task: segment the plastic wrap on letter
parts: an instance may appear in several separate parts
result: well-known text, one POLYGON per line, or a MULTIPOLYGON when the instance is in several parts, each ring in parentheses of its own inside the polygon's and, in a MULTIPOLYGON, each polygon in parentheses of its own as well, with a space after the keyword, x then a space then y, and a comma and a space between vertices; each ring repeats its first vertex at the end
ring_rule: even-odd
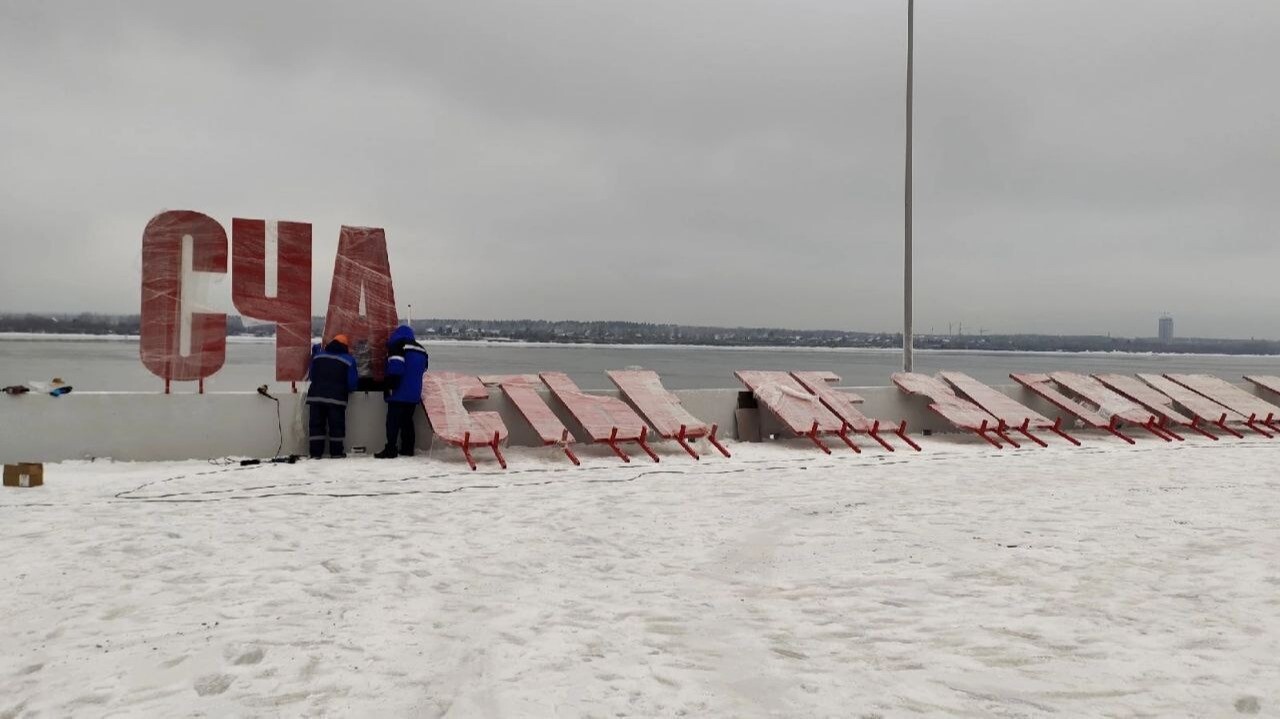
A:
POLYGON ((384 231, 380 228, 342 226, 336 258, 324 334, 326 340, 342 332, 350 338, 353 351, 358 351, 359 342, 367 341, 371 360, 373 377, 381 379, 384 373, 388 338, 398 319, 384 231))
POLYGON ((225 230, 218 222, 203 214, 191 211, 166 211, 152 218, 144 232, 142 246, 142 264, 140 342, 141 360, 150 372, 164 379, 175 381, 195 381, 211 376, 221 368, 225 360, 226 334, 226 315, 221 313, 195 312, 193 306, 183 306, 184 246, 190 237, 190 269, 194 272, 226 273, 227 267, 227 244, 225 230))
POLYGON ((277 247, 273 277, 268 277, 268 260, 267 251, 266 221, 262 220, 234 218, 232 222, 232 296, 236 308, 247 317, 276 323, 276 381, 299 381, 305 379, 310 360, 311 326, 312 228, 309 223, 277 222, 277 247), (268 295, 268 283, 275 279, 275 292, 268 295))

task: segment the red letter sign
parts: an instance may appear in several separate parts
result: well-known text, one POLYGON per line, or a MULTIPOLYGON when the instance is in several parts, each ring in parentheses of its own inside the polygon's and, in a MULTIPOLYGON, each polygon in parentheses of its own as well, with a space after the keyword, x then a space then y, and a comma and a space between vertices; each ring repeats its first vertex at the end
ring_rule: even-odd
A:
POLYGON ((268 253, 266 221, 234 218, 232 222, 232 295, 235 306, 241 313, 252 318, 276 323, 276 381, 297 381, 306 379, 310 358, 311 330, 311 292, 312 246, 311 225, 307 223, 278 222, 276 247, 268 253))
POLYGON ((381 228, 349 227, 343 225, 336 259, 324 335, 326 341, 341 333, 347 335, 354 351, 361 340, 368 341, 373 377, 381 379, 384 373, 388 338, 398 320, 384 232, 381 228))
POLYGON ((153 217, 144 231, 142 253, 141 339, 140 352, 143 363, 152 373, 168 381, 194 381, 209 377, 221 368, 225 360, 226 316, 221 313, 195 313, 184 299, 184 282, 187 271, 225 273, 227 268, 227 243, 224 228, 210 217, 193 211, 168 211, 153 217))

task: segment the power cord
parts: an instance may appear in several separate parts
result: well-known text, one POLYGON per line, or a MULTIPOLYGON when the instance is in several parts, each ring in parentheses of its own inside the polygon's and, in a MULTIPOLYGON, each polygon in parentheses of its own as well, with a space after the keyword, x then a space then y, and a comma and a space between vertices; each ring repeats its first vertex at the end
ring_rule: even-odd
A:
MULTIPOLYGON (((291 455, 287 457, 282 456, 283 444, 283 425, 280 402, 278 398, 274 397, 268 390, 268 385, 264 384, 257 387, 257 393, 262 396, 273 401, 276 407, 278 430, 278 445, 277 450, 274 456, 270 461, 276 463, 287 463, 292 464, 298 460, 298 455, 291 455)), ((260 464, 262 460, 254 459, 247 459, 240 462, 241 466, 260 464)))

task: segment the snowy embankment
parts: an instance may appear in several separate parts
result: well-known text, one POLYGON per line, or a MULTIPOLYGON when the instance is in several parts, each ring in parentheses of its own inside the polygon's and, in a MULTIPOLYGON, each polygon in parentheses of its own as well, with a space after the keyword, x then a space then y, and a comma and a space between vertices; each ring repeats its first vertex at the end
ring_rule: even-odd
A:
POLYGON ((732 461, 665 455, 661 464, 618 465, 595 453, 577 470, 546 453, 512 451, 512 472, 463 472, 457 461, 359 459, 231 469, 200 463, 71 463, 47 467, 45 488, 0 492, 0 553, 6 607, 0 627, 0 716, 203 715, 476 716, 1036 716, 1223 716, 1280 711, 1280 440, 1145 442, 1131 448, 1095 438, 1083 448, 998 452, 967 443, 927 442, 925 454, 822 455, 798 445, 736 445, 732 461))

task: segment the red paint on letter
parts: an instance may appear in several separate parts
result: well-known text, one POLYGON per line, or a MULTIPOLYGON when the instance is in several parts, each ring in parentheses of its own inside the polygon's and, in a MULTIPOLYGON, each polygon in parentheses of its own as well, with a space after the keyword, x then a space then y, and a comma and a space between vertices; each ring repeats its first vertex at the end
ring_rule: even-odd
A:
POLYGON ((340 333, 348 335, 354 353, 362 340, 368 342, 372 375, 379 380, 383 377, 386 359, 386 341, 398 321, 384 229, 342 226, 336 259, 324 335, 326 341, 340 333))
POLYGON ((310 309, 312 292, 312 228, 309 223, 279 222, 277 228, 276 290, 272 298, 267 295, 266 221, 261 220, 234 218, 232 222, 232 298, 237 309, 246 316, 276 323, 276 381, 298 381, 306 379, 310 359, 311 327, 310 309))
POLYGON ((195 381, 211 376, 221 368, 225 360, 226 316, 222 313, 192 313, 190 317, 189 349, 183 345, 183 317, 182 294, 184 237, 191 237, 192 271, 225 273, 227 268, 227 243, 225 230, 218 222, 203 214, 191 211, 168 211, 153 217, 144 231, 142 247, 141 322, 140 354, 143 364, 155 375, 171 381, 195 381))

